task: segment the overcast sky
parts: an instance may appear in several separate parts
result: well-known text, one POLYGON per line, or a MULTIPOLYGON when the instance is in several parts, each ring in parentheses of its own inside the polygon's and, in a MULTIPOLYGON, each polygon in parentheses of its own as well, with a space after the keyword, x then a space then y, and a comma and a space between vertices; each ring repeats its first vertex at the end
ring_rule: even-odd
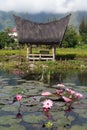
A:
POLYGON ((5 11, 13 11, 22 12, 37 13, 43 12, 56 13, 64 13, 74 11, 80 10, 83 11, 87 11, 87 0, 0 0, 0 10, 5 11))

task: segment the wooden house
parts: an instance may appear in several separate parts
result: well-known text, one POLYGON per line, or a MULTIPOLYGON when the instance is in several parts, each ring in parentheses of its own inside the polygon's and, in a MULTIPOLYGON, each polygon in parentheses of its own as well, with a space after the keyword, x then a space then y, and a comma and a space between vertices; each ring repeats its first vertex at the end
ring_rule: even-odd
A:
POLYGON ((14 14, 14 18, 15 22, 18 35, 18 39, 20 44, 22 44, 22 45, 26 43, 28 46, 30 50, 30 52, 27 47, 27 58, 30 60, 55 60, 56 51, 56 47, 60 47, 58 46, 60 45, 62 41, 67 27, 69 22, 70 16, 72 14, 70 14, 64 17, 59 20, 57 20, 45 23, 39 23, 33 22, 29 20, 21 18, 22 17, 16 16, 14 14), (32 51, 32 45, 38 45, 36 46, 43 45, 47 45, 52 47, 52 54, 43 54, 40 50, 40 53, 38 54, 33 54, 32 51))

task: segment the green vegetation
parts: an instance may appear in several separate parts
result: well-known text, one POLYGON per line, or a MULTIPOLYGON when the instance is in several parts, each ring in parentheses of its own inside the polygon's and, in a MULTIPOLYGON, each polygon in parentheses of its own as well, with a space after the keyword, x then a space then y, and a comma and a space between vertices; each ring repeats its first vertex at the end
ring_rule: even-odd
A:
POLYGON ((86 43, 87 45, 87 17, 85 18, 83 17, 79 27, 79 31, 81 38, 81 43, 84 44, 86 43))
POLYGON ((79 40, 79 36, 77 32, 76 33, 76 29, 72 26, 68 26, 68 28, 67 29, 62 43, 61 46, 65 48, 69 48, 73 47, 73 48, 77 47, 75 46, 78 45, 79 40))
POLYGON ((21 76, 23 76, 23 78, 30 79, 34 80, 33 79, 42 81, 46 83, 50 83, 50 80, 53 79, 57 79, 61 80, 61 77, 59 77, 59 73, 64 75, 68 70, 77 71, 83 71, 87 70, 87 49, 73 48, 57 48, 57 54, 56 52, 58 59, 55 61, 27 61, 26 56, 26 51, 25 49, 15 50, 0 50, 0 70, 4 70, 11 73, 21 76), (75 57, 73 58, 71 60, 71 57, 75 57))
MULTIPOLYGON (((82 67, 87 68, 87 62, 86 64, 87 58, 87 48, 84 49, 80 48, 57 48, 56 53, 57 51, 56 56, 57 60, 55 61, 40 61, 34 62, 34 61, 31 63, 34 63, 36 67, 35 66, 35 71, 39 72, 40 71, 42 71, 42 67, 44 63, 45 66, 49 66, 48 69, 50 66, 50 70, 56 71, 56 67, 58 69, 68 68, 72 68, 74 69, 76 68, 80 68, 82 67), (39 71, 37 70, 39 69, 39 71)), ((15 68, 15 69, 19 68, 24 71, 30 71, 30 66, 31 62, 28 62, 27 63, 26 55, 26 51, 25 49, 21 49, 19 50, 0 50, 0 67, 5 69, 6 68, 7 70, 11 70, 15 68)))
MULTIPOLYGON (((37 75, 41 74, 43 79, 43 75, 47 75, 47 77, 50 81, 50 75, 51 73, 54 77, 55 76, 54 74, 58 72, 59 69, 65 70, 70 69, 80 69, 82 70, 87 69, 87 39, 87 33, 85 29, 87 26, 87 21, 86 19, 82 19, 82 20, 79 27, 79 32, 77 32, 76 28, 72 26, 68 26, 63 40, 61 46, 60 44, 60 48, 57 47, 56 50, 56 61, 38 61, 28 62, 26 58, 26 46, 19 46, 18 42, 16 41, 15 43, 14 38, 15 37, 9 37, 8 34, 8 29, 4 29, 6 30, 2 32, 0 32, 0 69, 11 71, 15 70, 15 72, 20 74, 22 73, 26 75, 28 74, 32 75, 39 74, 37 75)), ((40 47, 37 48, 36 45, 34 50, 33 48, 33 53, 39 53, 41 50, 41 53, 44 49, 44 45, 42 45, 40 49, 40 47)), ((45 46, 45 47, 48 51, 50 47, 51 49, 51 46, 45 46)), ((51 50, 48 52, 51 53, 51 50)))
POLYGON ((59 55, 63 57, 66 57, 66 59, 70 56, 72 57, 68 59, 73 59, 71 58, 75 59, 82 58, 87 58, 87 46, 81 46, 83 47, 75 48, 57 48, 57 55, 59 55), (85 47, 85 48, 84 49, 84 47, 85 47))

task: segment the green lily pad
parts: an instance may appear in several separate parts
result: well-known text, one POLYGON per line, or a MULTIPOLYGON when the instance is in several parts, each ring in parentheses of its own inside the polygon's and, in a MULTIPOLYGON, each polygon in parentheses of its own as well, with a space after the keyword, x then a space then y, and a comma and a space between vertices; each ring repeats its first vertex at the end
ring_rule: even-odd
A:
POLYGON ((31 114, 29 115, 23 116, 23 120, 26 122, 31 123, 40 123, 41 121, 45 121, 46 119, 47 118, 43 115, 38 115, 40 116, 32 114, 31 116, 31 114))
POLYGON ((14 105, 5 105, 2 109, 2 110, 11 112, 18 111, 18 106, 14 105))
POLYGON ((18 125, 13 125, 10 127, 6 127, 2 126, 4 127, 0 126, 0 130, 17 130, 15 129, 20 130, 26 130, 26 128, 22 126, 18 125))
POLYGON ((11 126, 8 130, 25 130, 27 129, 23 126, 15 124, 16 125, 11 126))
POLYGON ((70 124, 71 123, 69 119, 68 121, 68 119, 64 117, 65 118, 58 118, 57 120, 53 119, 56 121, 53 122, 55 127, 63 127, 70 124))
POLYGON ((85 127, 86 126, 82 126, 74 125, 76 126, 71 126, 73 127, 69 130, 87 130, 87 126, 85 127))
POLYGON ((11 91, 13 94, 19 94, 17 93, 24 94, 25 92, 25 90, 21 88, 16 88, 11 91))
POLYGON ((11 115, 7 115, 9 116, 0 116, 0 125, 10 125, 19 123, 21 120, 22 119, 16 119, 16 117, 11 115))
POLYGON ((58 112, 51 112, 52 115, 55 120, 65 118, 64 113, 65 112, 56 111, 58 112))

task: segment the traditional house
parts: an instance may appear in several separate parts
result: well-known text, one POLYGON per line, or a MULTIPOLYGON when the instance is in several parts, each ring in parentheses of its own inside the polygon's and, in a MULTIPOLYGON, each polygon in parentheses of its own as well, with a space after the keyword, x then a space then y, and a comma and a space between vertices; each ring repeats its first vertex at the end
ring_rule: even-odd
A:
POLYGON ((11 28, 7 31, 9 31, 8 34, 10 37, 14 38, 15 42, 17 42, 17 38, 18 36, 16 27, 12 28, 11 28))
POLYGON ((62 41, 67 27, 69 22, 70 16, 71 14, 67 15, 66 17, 62 18, 59 20, 54 21, 46 23, 40 23, 32 22, 26 19, 24 19, 20 17, 14 15, 15 22, 18 35, 18 37, 19 43, 23 45, 25 43, 27 43, 30 49, 30 50, 29 52, 27 48, 27 58, 31 59, 44 60, 55 60, 56 48, 57 47, 61 44, 62 41), (50 45, 52 46, 52 50, 53 54, 49 55, 51 54, 42 54, 42 52, 41 52, 38 54, 32 54, 32 45, 50 45))
POLYGON ((9 31, 8 35, 10 36, 14 36, 17 37, 18 36, 17 31, 15 26, 14 28, 10 28, 9 31))

